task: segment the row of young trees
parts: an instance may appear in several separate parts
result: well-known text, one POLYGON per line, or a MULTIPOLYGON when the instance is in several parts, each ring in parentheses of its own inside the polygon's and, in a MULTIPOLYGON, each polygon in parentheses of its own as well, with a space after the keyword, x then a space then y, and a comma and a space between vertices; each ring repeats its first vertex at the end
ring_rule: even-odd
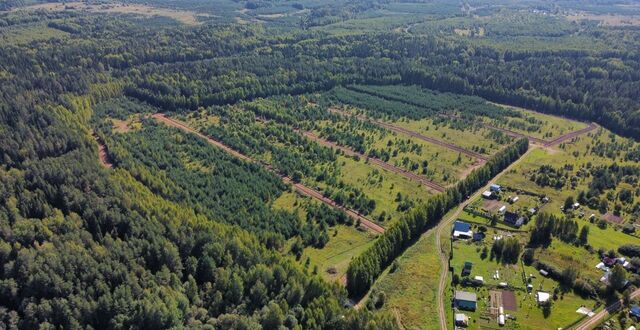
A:
POLYGON ((352 260, 347 271, 347 290, 351 296, 359 296, 367 292, 376 279, 386 267, 421 235, 427 229, 437 224, 445 213, 465 199, 473 192, 481 187, 525 153, 528 149, 528 139, 521 139, 498 153, 482 167, 474 171, 445 193, 436 195, 414 209, 399 222, 387 229, 385 233, 378 238, 372 246, 360 255, 352 260))

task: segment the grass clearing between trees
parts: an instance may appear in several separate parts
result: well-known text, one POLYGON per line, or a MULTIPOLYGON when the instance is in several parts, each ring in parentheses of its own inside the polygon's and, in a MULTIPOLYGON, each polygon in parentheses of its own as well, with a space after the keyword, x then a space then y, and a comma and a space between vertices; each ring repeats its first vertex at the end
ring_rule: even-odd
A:
POLYGON ((310 260, 310 270, 317 266, 319 275, 330 281, 341 281, 346 272, 349 263, 353 257, 358 255, 368 248, 373 242, 375 237, 373 234, 367 231, 362 231, 353 226, 339 225, 329 230, 330 238, 328 242, 323 248, 319 249, 313 247, 309 247, 305 249, 300 261, 303 265, 305 263, 307 256, 310 260))
POLYGON ((435 235, 433 230, 424 235, 412 246, 396 259, 398 267, 394 272, 386 271, 375 284, 373 289, 385 293, 386 299, 382 309, 399 314, 402 325, 408 329, 426 329, 437 328, 438 323, 437 304, 438 280, 440 272, 440 261, 435 242, 435 235))

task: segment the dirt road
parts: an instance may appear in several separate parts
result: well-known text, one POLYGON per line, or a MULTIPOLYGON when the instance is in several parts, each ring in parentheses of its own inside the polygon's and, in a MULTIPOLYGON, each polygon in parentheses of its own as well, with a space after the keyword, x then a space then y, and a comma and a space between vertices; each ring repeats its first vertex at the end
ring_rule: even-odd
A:
POLYGON ((546 140, 530 136, 503 128, 492 125, 491 124, 481 123, 482 126, 486 128, 502 132, 509 136, 516 138, 528 138, 530 142, 541 145, 547 147, 554 146, 578 136, 584 134, 593 130, 598 127, 595 123, 591 123, 585 128, 572 132, 568 133, 557 138, 553 140, 546 140))
POLYGON ((439 223, 436 229, 436 246, 439 252, 441 261, 441 271, 438 289, 438 310, 441 330, 446 330, 448 324, 446 316, 444 299, 446 283, 448 271, 448 255, 441 245, 441 237, 445 229, 449 228, 449 225, 457 219, 459 215, 468 204, 479 197, 483 191, 489 189, 489 186, 510 170, 523 159, 534 148, 530 147, 529 150, 518 159, 493 178, 483 187, 479 189, 469 198, 458 206, 454 213, 447 219, 439 223))
MULTIPOLYGON (((575 330, 587 330, 595 328, 601 322, 610 314, 618 310, 622 305, 622 300, 613 303, 607 306, 601 311, 589 318, 587 318, 582 322, 573 328, 575 330)), ((634 299, 640 297, 640 289, 638 289, 631 293, 631 298, 634 299)))
POLYGON ((370 157, 352 150, 352 149, 340 146, 333 142, 323 139, 311 132, 304 132, 303 135, 308 138, 320 144, 331 148, 340 150, 345 154, 349 156, 355 156, 366 159, 367 161, 380 167, 387 171, 401 175, 412 181, 416 182, 426 187, 432 191, 438 193, 445 192, 446 188, 440 185, 410 171, 404 170, 377 158, 370 157))
MULTIPOLYGON (((377 233, 384 233, 384 228, 368 219, 354 210, 339 205, 334 201, 324 196, 318 191, 298 183, 294 183, 289 177, 280 174, 268 165, 266 168, 270 171, 281 177, 284 182, 293 186, 297 193, 316 199, 332 207, 340 209, 355 220, 360 222, 363 226, 377 233)), ((260 164, 251 158, 232 149, 221 142, 200 133, 183 122, 170 118, 163 114, 159 113, 151 115, 151 117, 170 126, 175 127, 204 139, 209 143, 220 148, 233 156, 249 162, 260 164)))
POLYGON ((566 134, 546 143, 545 146, 553 146, 558 145, 564 142, 572 139, 578 136, 589 132, 596 129, 598 125, 592 122, 586 128, 566 134))
MULTIPOLYGON (((463 148, 447 142, 430 137, 428 137, 414 131, 410 130, 388 123, 366 117, 367 116, 357 115, 358 120, 368 121, 391 131, 402 134, 411 136, 429 143, 440 146, 483 161, 487 161, 490 157, 463 148)), ((351 116, 351 114, 336 108, 327 109, 331 112, 346 116, 351 116)))
POLYGON ((100 137, 98 137, 94 132, 93 136, 98 145, 99 157, 101 164, 106 168, 110 169, 114 167, 114 166, 109 155, 108 155, 106 146, 100 137))

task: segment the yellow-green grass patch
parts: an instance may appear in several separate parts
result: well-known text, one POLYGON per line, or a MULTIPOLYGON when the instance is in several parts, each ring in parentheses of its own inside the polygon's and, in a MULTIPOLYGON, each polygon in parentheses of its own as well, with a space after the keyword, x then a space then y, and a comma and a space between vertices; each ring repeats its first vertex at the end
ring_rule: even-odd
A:
POLYGON ((435 124, 432 118, 426 118, 419 120, 412 120, 404 119, 396 121, 393 124, 419 133, 423 135, 447 142, 469 150, 476 150, 484 149, 487 155, 493 154, 504 147, 493 140, 488 136, 493 130, 479 126, 469 127, 463 130, 452 128, 445 124, 435 124))
POLYGON ((317 267, 319 275, 330 281, 342 281, 348 267, 348 265, 352 258, 359 255, 367 249, 373 242, 375 236, 371 232, 359 230, 353 226, 339 225, 329 229, 330 238, 326 245, 320 249, 312 247, 306 248, 300 261, 301 263, 305 263, 307 256, 310 260, 310 269, 317 267))
POLYGON ((397 260, 398 268, 391 274, 388 269, 374 285, 374 289, 384 292, 386 296, 385 303, 381 310, 390 312, 394 315, 398 315, 401 323, 406 329, 438 329, 439 321, 437 309, 438 289, 439 276, 441 267, 438 251, 435 245, 435 232, 429 232, 421 237, 415 244, 407 249, 397 260))
POLYGON ((377 220, 378 216, 383 212, 393 219, 398 219, 403 212, 397 210, 399 203, 396 199, 398 193, 402 194, 403 198, 408 198, 416 202, 423 201, 431 194, 423 186, 404 177, 398 174, 389 172, 371 164, 367 164, 363 159, 355 160, 349 157, 339 156, 337 162, 341 165, 340 172, 340 179, 350 185, 362 189, 366 196, 376 201, 376 206, 372 216, 372 220, 377 220))
POLYGON ((42 25, 12 28, 7 28, 0 32, 0 40, 7 44, 26 44, 35 41, 49 40, 55 38, 63 38, 68 37, 69 33, 42 25))
POLYGON ((485 117, 485 122, 517 132, 525 135, 548 140, 551 140, 558 137, 587 127, 586 123, 576 121, 556 116, 541 113, 517 107, 499 104, 496 105, 507 108, 518 112, 522 114, 522 118, 510 117, 506 117, 492 120, 485 117), (506 126, 506 121, 510 121, 526 127, 531 127, 531 121, 536 121, 541 123, 538 130, 531 131, 517 127, 510 126, 506 126))

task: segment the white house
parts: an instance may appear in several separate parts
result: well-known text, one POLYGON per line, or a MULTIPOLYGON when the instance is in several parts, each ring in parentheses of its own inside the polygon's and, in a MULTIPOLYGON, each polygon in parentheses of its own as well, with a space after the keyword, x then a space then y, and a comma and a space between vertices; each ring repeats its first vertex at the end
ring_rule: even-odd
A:
POLYGON ((550 298, 550 294, 546 292, 543 292, 539 291, 536 293, 536 297, 538 304, 547 304, 550 298))

